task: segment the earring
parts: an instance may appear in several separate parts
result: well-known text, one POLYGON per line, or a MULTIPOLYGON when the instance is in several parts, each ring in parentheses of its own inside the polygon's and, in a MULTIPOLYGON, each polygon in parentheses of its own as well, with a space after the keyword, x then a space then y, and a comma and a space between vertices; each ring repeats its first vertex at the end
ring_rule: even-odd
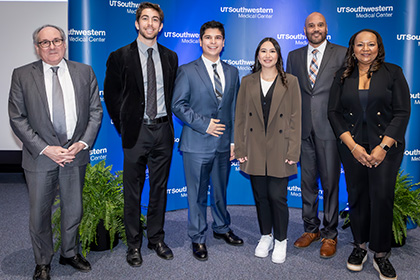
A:
POLYGON ((356 59, 356 57, 354 53, 352 53, 353 60, 354 59, 356 59))

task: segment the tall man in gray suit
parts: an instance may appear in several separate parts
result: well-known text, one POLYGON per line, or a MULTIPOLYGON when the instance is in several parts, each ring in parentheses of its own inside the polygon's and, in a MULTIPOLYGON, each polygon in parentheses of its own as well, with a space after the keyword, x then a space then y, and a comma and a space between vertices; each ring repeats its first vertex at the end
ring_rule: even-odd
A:
POLYGON ((91 270, 90 264, 78 252, 78 229, 82 216, 82 195, 86 166, 89 161, 89 149, 93 144, 101 123, 102 111, 95 74, 90 66, 64 59, 66 49, 65 34, 61 28, 51 25, 44 25, 33 32, 33 42, 40 60, 13 70, 9 101, 9 113, 11 127, 23 144, 22 166, 24 170, 29 193, 30 207, 30 232, 36 265, 33 279, 49 279, 50 263, 54 253, 51 224, 51 208, 55 198, 57 186, 59 186, 61 214, 61 251, 59 263, 64 265, 68 264, 83 272, 91 270))
POLYGON ((230 223, 230 216, 226 208, 226 192, 230 168, 230 162, 234 157, 233 149, 234 137, 233 129, 236 98, 239 84, 238 70, 220 60, 220 54, 224 46, 225 34, 223 23, 211 21, 202 25, 200 32, 200 43, 203 53, 201 57, 190 63, 181 66, 178 71, 172 101, 172 111, 184 124, 180 141, 180 149, 183 153, 183 158, 188 197, 189 211, 188 234, 192 240, 193 257, 201 261, 207 260, 207 249, 205 245, 207 224, 206 218, 207 212, 207 195, 208 187, 211 183, 210 195, 212 215, 214 220, 212 225, 213 235, 216 239, 222 239, 230 245, 243 245, 243 240, 236 236, 229 227, 230 223))
POLYGON ((305 248, 322 237, 322 244, 319 255, 323 258, 329 258, 334 256, 336 252, 338 216, 338 196, 340 172, 341 168, 337 146, 337 141, 327 117, 327 108, 330 88, 336 71, 344 64, 346 48, 326 41, 328 30, 324 16, 318 12, 314 12, 307 17, 305 22, 304 31, 309 43, 309 45, 290 52, 287 61, 287 72, 298 77, 302 96, 302 121, 301 172, 302 215, 305 233, 293 243, 296 248, 305 248), (320 232, 320 220, 318 216, 318 195, 319 189, 317 179, 319 175, 323 189, 324 209, 323 228, 320 232))

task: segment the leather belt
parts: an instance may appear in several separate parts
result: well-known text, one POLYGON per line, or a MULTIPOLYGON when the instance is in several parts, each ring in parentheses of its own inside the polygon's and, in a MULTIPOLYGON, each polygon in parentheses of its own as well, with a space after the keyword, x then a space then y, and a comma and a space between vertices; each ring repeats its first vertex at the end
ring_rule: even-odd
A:
POLYGON ((169 120, 168 116, 164 116, 164 117, 157 118, 152 120, 150 119, 143 119, 143 124, 148 125, 155 125, 161 123, 163 123, 169 121, 169 120))

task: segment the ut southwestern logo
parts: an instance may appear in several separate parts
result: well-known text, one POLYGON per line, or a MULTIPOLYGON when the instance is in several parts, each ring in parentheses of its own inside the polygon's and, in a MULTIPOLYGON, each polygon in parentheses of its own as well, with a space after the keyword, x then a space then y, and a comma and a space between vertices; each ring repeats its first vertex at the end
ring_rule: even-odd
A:
POLYGON ((416 105, 420 105, 420 92, 416 93, 417 94, 412 93, 410 94, 410 98, 414 100, 414 104, 416 105))
POLYGON ((355 14, 356 18, 381 18, 392 17, 394 8, 393 6, 386 6, 378 5, 380 6, 375 6, 367 7, 363 6, 351 7, 337 7, 337 13, 355 14))
POLYGON ((106 36, 106 31, 102 30, 89 29, 85 29, 79 30, 73 28, 69 30, 69 41, 72 42, 88 42, 92 43, 97 42, 101 43, 105 42, 106 36))
POLYGON ((412 162, 413 161, 420 161, 420 151, 419 149, 416 149, 412 150, 405 150, 404 154, 405 156, 409 156, 412 162))
POLYGON ((264 8, 260 7, 258 8, 236 7, 220 7, 220 12, 225 13, 230 13, 237 14, 238 18, 251 19, 270 19, 273 17, 274 9, 272 8, 264 8))
POLYGON ((397 40, 402 41, 417 41, 417 44, 420 48, 420 35, 408 34, 397 34, 397 40))
POLYGON ((96 161, 106 160, 107 154, 107 148, 103 148, 101 149, 94 149, 90 150, 90 160, 91 162, 96 161))

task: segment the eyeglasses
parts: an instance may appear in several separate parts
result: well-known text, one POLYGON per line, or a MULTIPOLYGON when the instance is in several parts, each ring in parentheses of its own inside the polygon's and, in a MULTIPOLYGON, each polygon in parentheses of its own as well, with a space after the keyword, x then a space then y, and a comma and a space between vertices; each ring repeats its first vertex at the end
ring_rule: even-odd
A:
POLYGON ((57 38, 51 41, 47 40, 46 40, 39 42, 38 41, 38 46, 40 46, 42 48, 49 48, 51 44, 51 42, 54 46, 58 47, 62 45, 64 40, 65 39, 57 38))

